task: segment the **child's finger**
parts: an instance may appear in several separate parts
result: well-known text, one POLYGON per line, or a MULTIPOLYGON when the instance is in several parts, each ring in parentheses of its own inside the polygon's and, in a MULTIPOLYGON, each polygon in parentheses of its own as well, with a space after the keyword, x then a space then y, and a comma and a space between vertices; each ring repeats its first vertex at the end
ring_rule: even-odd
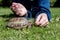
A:
POLYGON ((41 20, 41 15, 39 15, 36 19, 35 24, 39 25, 39 21, 41 20))

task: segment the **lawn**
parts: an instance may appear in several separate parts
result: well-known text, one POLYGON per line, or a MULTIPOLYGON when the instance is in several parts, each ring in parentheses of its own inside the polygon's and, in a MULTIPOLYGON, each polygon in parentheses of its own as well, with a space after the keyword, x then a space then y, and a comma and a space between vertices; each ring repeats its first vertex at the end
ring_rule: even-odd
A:
POLYGON ((46 28, 42 28, 32 25, 32 28, 29 29, 17 30, 10 28, 6 27, 6 25, 9 19, 13 17, 10 15, 12 13, 10 9, 8 8, 1 8, 0 6, 0 40, 60 40, 60 22, 55 20, 57 19, 56 18, 60 16, 60 8, 51 8, 51 12, 52 16, 50 24, 49 25, 48 24, 46 28))

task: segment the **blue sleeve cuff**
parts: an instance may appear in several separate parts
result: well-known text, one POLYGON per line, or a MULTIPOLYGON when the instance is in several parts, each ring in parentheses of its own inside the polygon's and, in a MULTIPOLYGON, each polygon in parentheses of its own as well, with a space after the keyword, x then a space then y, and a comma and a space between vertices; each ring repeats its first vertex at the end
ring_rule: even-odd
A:
POLYGON ((35 19, 39 14, 44 13, 46 13, 49 21, 50 21, 51 17, 51 14, 49 10, 47 9, 41 8, 39 12, 36 14, 35 19))

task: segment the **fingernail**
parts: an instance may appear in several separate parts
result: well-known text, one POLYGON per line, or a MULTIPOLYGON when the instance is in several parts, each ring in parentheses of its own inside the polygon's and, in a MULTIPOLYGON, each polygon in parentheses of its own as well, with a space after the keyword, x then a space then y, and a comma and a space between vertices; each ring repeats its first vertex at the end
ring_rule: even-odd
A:
POLYGON ((34 24, 38 25, 40 24, 36 23, 34 24))
POLYGON ((18 6, 15 7, 18 8, 18 6))

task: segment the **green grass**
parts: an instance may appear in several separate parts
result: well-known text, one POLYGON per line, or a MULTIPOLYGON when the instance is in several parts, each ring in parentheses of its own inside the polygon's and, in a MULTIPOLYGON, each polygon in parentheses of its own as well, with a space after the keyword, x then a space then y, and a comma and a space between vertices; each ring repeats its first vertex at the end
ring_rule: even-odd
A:
POLYGON ((42 28, 32 25, 32 28, 29 29, 17 30, 10 28, 6 27, 7 21, 8 23, 9 18, 11 18, 10 13, 11 15, 11 10, 8 8, 0 8, 0 40, 60 40, 60 22, 56 22, 55 18, 56 20, 56 17, 60 16, 60 8, 51 8, 52 18, 50 23, 49 26, 48 24, 46 28, 42 28))
POLYGON ((50 0, 50 4, 52 5, 49 6, 53 6, 57 0, 50 0))

